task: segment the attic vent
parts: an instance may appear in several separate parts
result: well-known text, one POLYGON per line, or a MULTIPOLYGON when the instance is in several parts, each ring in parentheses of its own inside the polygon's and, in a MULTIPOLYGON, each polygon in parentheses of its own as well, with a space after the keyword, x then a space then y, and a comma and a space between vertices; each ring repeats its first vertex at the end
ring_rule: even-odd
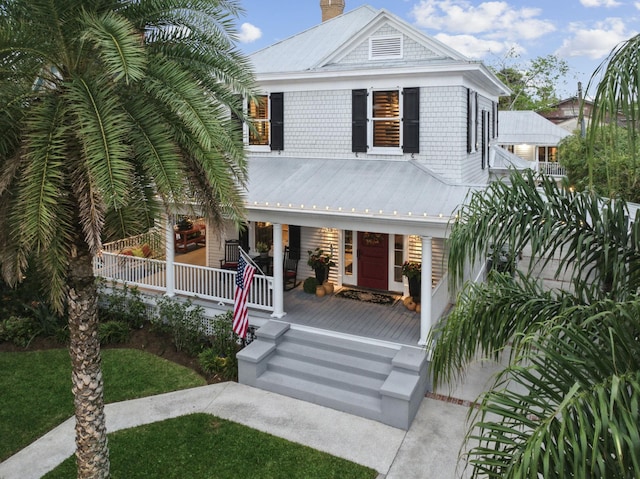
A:
POLYGON ((403 45, 402 36, 379 36, 379 37, 370 37, 370 59, 374 60, 377 59, 398 59, 402 58, 402 53, 403 45))

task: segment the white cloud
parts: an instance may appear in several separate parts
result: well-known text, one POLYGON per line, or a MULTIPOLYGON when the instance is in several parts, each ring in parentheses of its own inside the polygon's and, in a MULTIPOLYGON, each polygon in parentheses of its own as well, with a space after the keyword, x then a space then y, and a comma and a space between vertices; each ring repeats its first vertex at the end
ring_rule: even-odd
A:
POLYGON ((572 36, 564 40, 563 44, 555 53, 562 57, 572 57, 585 56, 591 59, 595 60, 603 58, 618 44, 634 35, 634 33, 627 32, 623 20, 619 18, 609 18, 599 22, 592 28, 586 28, 581 24, 571 24, 570 29, 572 36))
POLYGON ((503 42, 492 40, 481 39, 472 35, 450 35, 441 33, 434 35, 435 38, 464 55, 473 59, 481 59, 491 55, 500 55, 512 48, 519 53, 523 51, 521 47, 508 42, 503 42))
POLYGON ((608 7, 606 8, 616 7, 621 5, 621 3, 615 0, 580 0, 580 3, 587 8, 592 7, 608 7))
POLYGON ((635 2, 634 5, 636 9, 640 10, 640 2, 635 2))
POLYGON ((257 40, 262 37, 262 31, 258 27, 246 22, 241 25, 239 34, 238 35, 238 40, 242 43, 251 43, 257 40))
POLYGON ((412 9, 412 14, 416 20, 416 24, 420 27, 465 35, 484 35, 487 39, 498 40, 507 40, 511 41, 536 39, 548 34, 556 29, 552 21, 536 18, 541 15, 542 10, 538 8, 516 8, 503 1, 486 1, 475 6, 466 0, 422 0, 412 9))

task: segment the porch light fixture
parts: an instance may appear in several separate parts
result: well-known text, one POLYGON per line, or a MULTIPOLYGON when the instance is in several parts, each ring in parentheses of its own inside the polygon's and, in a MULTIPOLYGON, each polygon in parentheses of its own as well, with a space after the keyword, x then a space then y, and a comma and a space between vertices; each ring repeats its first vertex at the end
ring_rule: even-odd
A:
POLYGON ((351 212, 355 212, 356 210, 357 209, 353 208, 352 207, 351 212))
POLYGON ((302 209, 304 209, 304 204, 301 204, 300 207, 302 209))
POLYGON ((441 214, 440 212, 439 217, 442 218, 443 216, 442 212, 441 214))
POLYGON ((290 209, 292 206, 292 204, 290 203, 288 205, 290 209))
POLYGON ((365 209, 365 213, 369 214, 367 213, 369 213, 369 209, 367 209, 369 208, 365 209))
POLYGON ((338 211, 342 211, 342 207, 338 207, 338 211))

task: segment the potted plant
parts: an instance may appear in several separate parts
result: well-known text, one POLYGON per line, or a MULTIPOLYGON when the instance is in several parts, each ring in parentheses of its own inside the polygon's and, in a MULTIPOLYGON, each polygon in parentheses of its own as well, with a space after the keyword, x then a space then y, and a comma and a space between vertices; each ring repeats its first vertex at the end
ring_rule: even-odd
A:
POLYGON ((256 249, 260 254, 261 257, 266 258, 270 249, 270 246, 266 243, 262 242, 258 242, 256 245, 256 249))
POLYGON ((309 256, 307 264, 314 270, 318 284, 322 285, 327 280, 330 267, 335 265, 332 259, 332 255, 324 252, 321 248, 316 248, 308 253, 309 256))
POLYGON ((409 292, 411 297, 413 297, 414 301, 419 301, 421 289, 421 263, 413 261, 407 261, 403 263, 402 270, 402 275, 407 277, 409 286, 409 292))

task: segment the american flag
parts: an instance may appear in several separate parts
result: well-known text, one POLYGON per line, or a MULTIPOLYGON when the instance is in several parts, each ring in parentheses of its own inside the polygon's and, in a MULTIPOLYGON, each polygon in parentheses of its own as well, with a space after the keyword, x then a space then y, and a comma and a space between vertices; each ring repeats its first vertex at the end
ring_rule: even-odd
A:
POLYGON ((234 296, 233 331, 239 336, 244 339, 246 335, 248 327, 248 320, 247 299, 249 290, 256 268, 246 262, 241 254, 238 263, 234 296))

